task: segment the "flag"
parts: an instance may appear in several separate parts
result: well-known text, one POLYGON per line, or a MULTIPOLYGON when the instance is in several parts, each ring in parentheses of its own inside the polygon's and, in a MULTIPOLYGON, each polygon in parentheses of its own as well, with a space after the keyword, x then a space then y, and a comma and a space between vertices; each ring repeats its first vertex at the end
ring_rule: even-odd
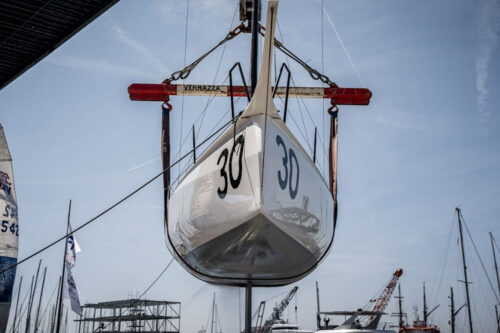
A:
MULTIPOLYGON (((81 252, 81 248, 79 246, 78 241, 77 243, 75 236, 71 234, 71 235, 67 236, 67 240, 66 244, 67 248, 66 253, 66 265, 71 267, 71 268, 75 265, 76 259, 76 254, 80 252, 81 252)), ((72 232, 71 225, 69 228, 69 232, 72 232)))
MULTIPOLYGON (((72 311, 82 317, 82 311, 79 299, 78 291, 73 277, 72 270, 75 264, 76 260, 76 253, 79 253, 81 250, 73 234, 66 237, 66 242, 67 250, 66 248, 65 269, 65 278, 63 288, 63 301, 67 306, 71 307, 72 311)), ((71 228, 70 226, 69 232, 71 232, 71 228)))
POLYGON ((64 296, 63 303, 70 307, 77 315, 82 316, 82 311, 79 299, 78 291, 72 274, 71 268, 66 267, 66 274, 64 286, 64 296))

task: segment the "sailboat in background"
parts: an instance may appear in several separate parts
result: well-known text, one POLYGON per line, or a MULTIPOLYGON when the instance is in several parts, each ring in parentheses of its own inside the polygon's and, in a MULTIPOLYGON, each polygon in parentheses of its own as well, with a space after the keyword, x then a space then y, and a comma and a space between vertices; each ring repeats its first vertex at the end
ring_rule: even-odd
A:
MULTIPOLYGON (((12 164, 12 159, 8 147, 2 125, 0 123, 0 212, 1 216, 0 233, 0 271, 7 269, 17 263, 18 249, 18 237, 19 233, 17 209, 17 200, 14 186, 12 164)), ((0 333, 5 333, 9 314, 16 269, 14 268, 4 272, 0 276, 0 333)))

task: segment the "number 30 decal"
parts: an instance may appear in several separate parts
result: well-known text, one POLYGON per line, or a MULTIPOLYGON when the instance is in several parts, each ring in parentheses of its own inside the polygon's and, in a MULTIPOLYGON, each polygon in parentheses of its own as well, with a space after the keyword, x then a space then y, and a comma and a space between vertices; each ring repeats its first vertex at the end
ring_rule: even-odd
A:
POLYGON ((276 142, 278 146, 282 146, 284 155, 282 159, 284 169, 284 173, 280 170, 277 172, 278 176, 278 181, 281 189, 285 190, 288 184, 290 196, 293 200, 297 196, 299 180, 299 166, 297 158, 294 151, 290 148, 287 153, 287 150, 285 144, 281 136, 277 134, 276 138, 276 142), (292 188, 292 180, 294 172, 294 163, 297 170, 296 169, 295 183, 292 188))
POLYGON ((220 186, 216 191, 221 199, 224 199, 227 193, 228 187, 228 174, 225 169, 229 157, 229 180, 232 188, 235 189, 239 187, 241 181, 242 175, 242 162, 244 146, 244 138, 241 134, 235 141, 231 150, 231 154, 229 155, 229 151, 227 147, 222 151, 218 159, 217 164, 218 166, 221 162, 222 158, 224 158, 224 161, 220 170, 220 175, 224 180, 224 186, 221 190, 220 186), (232 166, 233 156, 236 151, 237 146, 240 146, 239 152, 238 163, 238 170, 237 177, 233 177, 233 168, 232 166))

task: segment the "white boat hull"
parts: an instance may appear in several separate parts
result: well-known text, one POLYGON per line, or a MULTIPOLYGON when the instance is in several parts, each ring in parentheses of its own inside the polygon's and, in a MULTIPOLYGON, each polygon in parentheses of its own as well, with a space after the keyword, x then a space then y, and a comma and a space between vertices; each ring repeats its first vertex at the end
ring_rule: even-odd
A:
MULTIPOLYGON (((310 157, 286 126, 277 112, 272 98, 270 74, 277 7, 277 2, 269 1, 265 43, 259 81, 248 107, 234 125, 225 131, 194 164, 171 195, 167 194, 166 229, 171 251, 174 256, 186 269, 197 277, 207 282, 234 285, 245 285, 249 283, 258 286, 282 285, 294 282, 311 272, 326 254, 333 240, 335 219, 334 189, 328 185, 310 157)), ((168 152, 169 142, 164 143, 163 151, 168 152)), ((168 174, 165 187, 170 187, 168 174)), ((336 149, 332 156, 336 161, 336 149)), ((167 154, 166 167, 170 161, 167 154)))
POLYGON ((258 116, 239 121, 237 134, 233 137, 234 131, 231 127, 197 163, 181 182, 168 202, 168 236, 175 254, 192 273, 208 281, 240 284, 244 281, 251 280, 253 284, 282 284, 294 281, 313 269, 329 248, 333 235, 333 200, 327 185, 309 157, 292 136, 280 119, 267 119, 267 140, 264 139, 265 116, 258 116), (283 163, 286 151, 287 163, 283 163))

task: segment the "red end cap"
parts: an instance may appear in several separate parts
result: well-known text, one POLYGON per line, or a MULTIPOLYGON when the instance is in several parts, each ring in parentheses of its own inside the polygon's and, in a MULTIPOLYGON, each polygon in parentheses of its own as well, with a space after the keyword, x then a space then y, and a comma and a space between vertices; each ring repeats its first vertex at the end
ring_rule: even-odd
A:
POLYGON ((372 94, 370 90, 363 88, 325 88, 324 95, 325 98, 331 98, 332 104, 339 105, 368 105, 370 101, 372 94))
POLYGON ((176 85, 164 84, 166 83, 158 84, 145 84, 135 83, 128 86, 129 99, 137 101, 163 101, 167 100, 170 95, 177 95, 177 89, 176 85))

